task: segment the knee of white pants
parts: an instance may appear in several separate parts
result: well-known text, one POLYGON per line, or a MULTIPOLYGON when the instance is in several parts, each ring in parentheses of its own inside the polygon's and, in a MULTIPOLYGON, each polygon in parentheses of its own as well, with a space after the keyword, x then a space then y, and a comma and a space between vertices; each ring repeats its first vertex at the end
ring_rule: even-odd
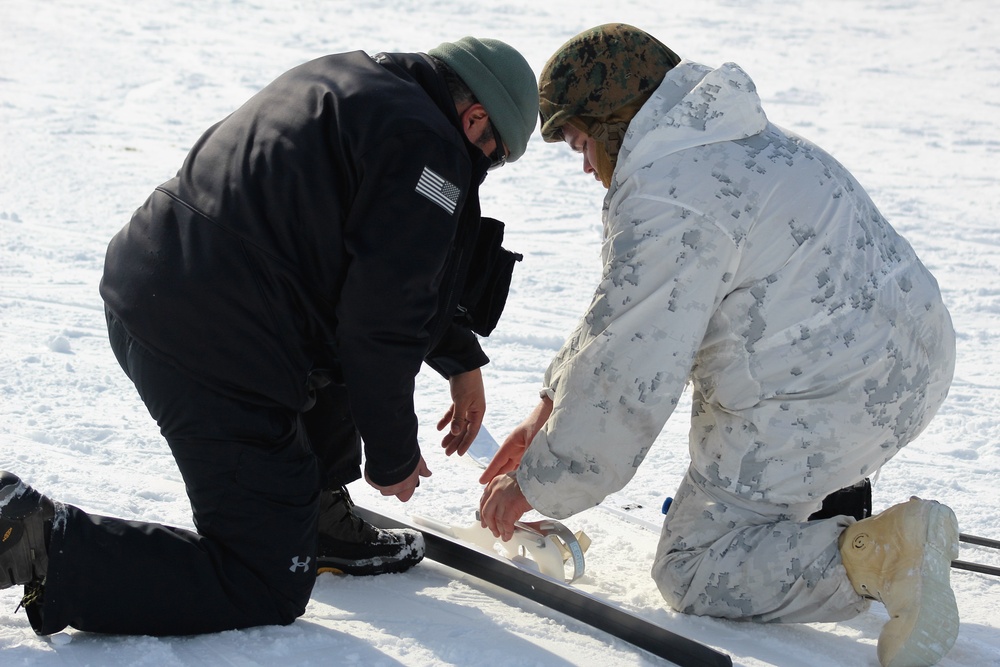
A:
POLYGON ((657 554, 651 572, 652 577, 662 596, 670 608, 679 612, 684 612, 684 599, 690 587, 699 563, 705 551, 674 551, 663 554, 657 554))

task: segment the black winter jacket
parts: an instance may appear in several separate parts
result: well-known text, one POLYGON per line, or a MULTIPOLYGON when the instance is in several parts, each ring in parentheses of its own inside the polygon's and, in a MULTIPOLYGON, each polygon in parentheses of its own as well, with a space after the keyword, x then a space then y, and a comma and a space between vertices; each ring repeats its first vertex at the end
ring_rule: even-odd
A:
POLYGON ((425 55, 353 53, 324 56, 285 73, 198 139, 176 177, 158 187, 109 245, 101 290, 105 303, 136 339, 195 378, 220 391, 258 404, 307 411, 313 403, 312 391, 331 381, 346 384, 356 425, 365 442, 369 477, 383 486, 404 480, 419 460, 413 399, 414 381, 423 360, 447 377, 482 366, 488 361, 472 332, 456 325, 453 318, 480 223, 478 189, 490 160, 466 140, 446 85, 425 55))

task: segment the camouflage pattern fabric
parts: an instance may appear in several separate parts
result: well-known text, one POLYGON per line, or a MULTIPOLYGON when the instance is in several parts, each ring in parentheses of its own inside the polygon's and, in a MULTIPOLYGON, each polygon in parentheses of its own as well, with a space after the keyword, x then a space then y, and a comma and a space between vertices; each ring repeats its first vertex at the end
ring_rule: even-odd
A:
POLYGON ((595 293, 589 308, 546 372, 544 392, 555 402, 550 418, 524 454, 516 477, 529 504, 547 516, 561 519, 595 505, 628 483, 674 410, 688 381, 693 386, 688 447, 691 470, 671 504, 653 574, 669 605, 689 613, 767 621, 833 621, 857 613, 864 603, 851 588, 838 554, 837 539, 848 517, 807 522, 826 496, 870 476, 923 431, 947 395, 955 369, 955 333, 935 279, 843 165, 819 147, 768 122, 751 77, 731 62, 715 69, 685 61, 672 69, 629 124, 604 206, 603 267, 594 267, 595 293))
POLYGON ((856 520, 845 515, 819 521, 806 521, 801 507, 750 500, 720 488, 691 468, 687 472, 668 511, 652 568, 652 577, 670 608, 683 613, 761 622, 831 622, 847 620, 868 609, 869 602, 857 595, 840 561, 839 534, 856 520))
POLYGON ((680 62, 680 58, 666 46, 642 30, 618 22, 596 27, 581 33, 564 44, 545 65, 539 80, 541 132, 546 142, 562 141, 561 127, 571 118, 582 118, 590 135, 603 143, 613 162, 629 121, 641 104, 658 85, 669 70, 680 62), (627 113, 615 113, 627 108, 627 113))

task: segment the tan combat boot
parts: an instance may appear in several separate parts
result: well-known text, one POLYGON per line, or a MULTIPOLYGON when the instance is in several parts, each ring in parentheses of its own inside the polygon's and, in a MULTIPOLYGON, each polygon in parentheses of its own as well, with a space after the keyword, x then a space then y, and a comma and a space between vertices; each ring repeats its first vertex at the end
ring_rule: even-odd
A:
POLYGON ((954 644, 959 629, 959 617, 955 597, 950 585, 950 564, 958 555, 958 524, 954 513, 948 506, 914 497, 907 502, 896 505, 876 516, 861 520, 845 529, 840 538, 840 552, 849 578, 858 594, 884 603, 890 617, 879 637, 877 651, 882 667, 922 667, 936 664, 954 644))

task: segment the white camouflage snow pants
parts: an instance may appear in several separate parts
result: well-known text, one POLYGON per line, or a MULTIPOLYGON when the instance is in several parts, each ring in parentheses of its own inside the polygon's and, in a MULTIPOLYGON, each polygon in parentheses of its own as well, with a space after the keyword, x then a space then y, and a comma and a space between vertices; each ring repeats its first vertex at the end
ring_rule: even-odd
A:
POLYGON ((746 500, 712 485, 694 470, 688 469, 666 516, 651 575, 671 608, 684 613, 763 622, 826 622, 849 619, 868 608, 869 602, 855 592, 841 563, 838 544, 839 534, 856 519, 844 516, 809 522, 804 519, 818 507, 812 503, 801 508, 746 500))
POLYGON ((942 306, 922 320, 928 333, 922 337, 897 336, 886 344, 886 353, 864 358, 864 365, 833 392, 811 399, 762 401, 741 411, 710 404, 695 386, 690 448, 701 457, 694 457, 666 516, 651 575, 669 606, 682 613, 765 622, 828 622, 849 619, 867 608, 868 602, 855 592, 842 564, 838 541, 843 529, 856 521, 845 516, 808 522, 826 496, 875 472, 925 428, 947 396, 954 369, 954 333, 942 306), (789 424, 802 425, 801 432, 788 431, 789 424))

